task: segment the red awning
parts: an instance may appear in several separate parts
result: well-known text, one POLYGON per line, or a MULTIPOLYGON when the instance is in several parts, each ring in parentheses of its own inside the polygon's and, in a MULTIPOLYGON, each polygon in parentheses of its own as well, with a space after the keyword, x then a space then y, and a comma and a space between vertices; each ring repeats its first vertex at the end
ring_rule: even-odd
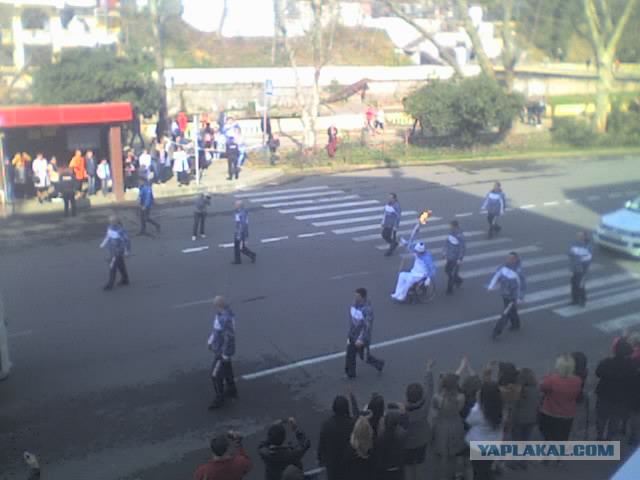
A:
POLYGON ((132 121, 132 108, 130 103, 100 103, 94 104, 59 105, 42 106, 38 105, 30 106, 0 107, 0 129, 19 128, 41 126, 56 126, 121 123, 132 121))

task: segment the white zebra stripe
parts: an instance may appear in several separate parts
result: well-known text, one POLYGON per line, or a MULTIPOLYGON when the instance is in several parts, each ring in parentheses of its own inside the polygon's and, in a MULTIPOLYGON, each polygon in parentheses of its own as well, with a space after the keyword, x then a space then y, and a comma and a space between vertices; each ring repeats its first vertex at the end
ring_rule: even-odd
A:
MULTIPOLYGON (((356 223, 368 221, 382 220, 382 215, 373 215, 371 216, 367 216, 344 219, 319 222, 312 223, 313 226, 320 227, 339 225, 344 225, 352 223, 356 223)), ((405 212, 401 212, 403 216, 413 216, 417 215, 417 211, 409 211, 405 212)), ((418 220, 411 220, 414 224, 418 220)), ((379 223, 376 228, 381 228, 379 223)))
POLYGON ((325 196, 332 195, 337 195, 345 193, 344 191, 340 190, 328 190, 326 191, 310 193, 303 193, 290 195, 267 197, 253 198, 249 200, 254 203, 269 202, 288 200, 292 199, 309 198, 325 196))
MULTIPOLYGON (((596 288, 603 287, 631 280, 634 278, 634 274, 624 273, 616 274, 591 280, 587 284, 588 288, 596 288)), ((541 301, 557 296, 568 295, 570 294, 570 287, 567 285, 556 288, 533 293, 525 296, 526 303, 541 301)))
MULTIPOLYGON (((523 267, 525 270, 525 275, 528 268, 555 263, 562 261, 567 262, 567 255, 552 255, 550 256, 546 256, 523 260, 523 267)), ((463 261, 463 267, 460 274, 465 278, 473 278, 488 275, 495 273, 497 266, 484 267, 471 270, 465 270, 463 261)), ((565 275, 568 269, 564 269, 565 275)), ((527 276, 527 280, 529 280, 530 276, 527 276)))
POLYGON ((307 207, 278 210, 278 212, 283 214, 298 213, 314 211, 327 210, 349 207, 377 204, 380 203, 376 200, 363 200, 361 201, 349 202, 307 207))
MULTIPOLYGON (((419 240, 414 241, 420 241, 429 244, 435 242, 442 242, 448 238, 448 234, 444 235, 424 238, 419 240)), ((484 231, 471 231, 469 232, 465 232, 465 237, 473 237, 482 235, 487 233, 484 231)), ((381 245, 375 247, 379 250, 385 250, 389 248, 389 244, 381 245)))
POLYGON ((343 210, 338 211, 313 214, 300 215, 293 217, 297 220, 309 220, 326 218, 356 214, 375 212, 380 212, 379 218, 382 219, 383 215, 380 211, 380 205, 375 207, 362 208, 343 210))
MULTIPOLYGON (((357 242, 361 242, 374 240, 378 240, 382 237, 380 233, 379 233, 355 237, 352 239, 357 242)), ((423 227, 425 231, 431 232, 449 229, 451 226, 444 224, 443 225, 431 226, 431 225, 423 227)), ((398 230, 397 235, 407 235, 412 233, 413 229, 398 230)), ((400 223, 411 224, 415 225, 416 221, 408 220, 400 223)), ((380 226, 379 224, 374 227, 380 231, 380 226)), ((361 227, 354 227, 360 229, 356 231, 363 231, 361 227)), ((342 232, 341 229, 333 232, 335 233, 338 232, 342 232)), ((374 229, 370 228, 366 227, 366 229, 374 229)), ((352 230, 351 228, 346 230, 352 230)))
POLYGON ((293 206, 306 205, 311 205, 329 202, 339 201, 354 200, 361 197, 358 195, 348 195, 344 196, 341 196, 325 198, 289 201, 265 204, 262 205, 263 208, 276 208, 293 206))
POLYGON ((584 307, 573 305, 553 310, 555 313, 563 317, 574 317, 574 316, 599 310, 610 307, 640 300, 640 295, 636 284, 636 288, 619 294, 591 300, 584 307))
POLYGON ((327 186, 316 186, 314 187, 292 188, 293 189, 276 190, 268 191, 252 192, 236 194, 235 197, 238 198, 247 198, 278 194, 286 194, 299 192, 312 191, 325 190, 330 188, 327 186))
POLYGON ((610 334, 617 332, 620 332, 627 328, 635 326, 640 324, 640 313, 634 313, 622 316, 605 321, 601 322, 595 324, 594 327, 605 333, 610 334))

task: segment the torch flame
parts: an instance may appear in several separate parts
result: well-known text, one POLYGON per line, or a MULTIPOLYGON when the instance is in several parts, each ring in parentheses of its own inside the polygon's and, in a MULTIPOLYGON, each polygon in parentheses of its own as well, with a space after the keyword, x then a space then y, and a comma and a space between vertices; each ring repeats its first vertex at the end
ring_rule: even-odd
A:
POLYGON ((422 212, 419 218, 420 223, 423 225, 425 225, 432 212, 431 210, 427 210, 422 212))

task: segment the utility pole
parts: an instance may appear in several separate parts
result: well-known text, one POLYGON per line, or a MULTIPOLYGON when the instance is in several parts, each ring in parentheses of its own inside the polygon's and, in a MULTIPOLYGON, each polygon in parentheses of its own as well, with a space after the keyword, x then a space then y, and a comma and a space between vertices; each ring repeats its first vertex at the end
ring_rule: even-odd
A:
POLYGON ((159 122, 160 128, 158 134, 160 136, 167 132, 167 119, 168 115, 166 83, 164 73, 164 55, 163 28, 164 20, 161 6, 162 0, 149 0, 149 8, 154 42, 153 47, 157 73, 161 104, 159 112, 159 122))

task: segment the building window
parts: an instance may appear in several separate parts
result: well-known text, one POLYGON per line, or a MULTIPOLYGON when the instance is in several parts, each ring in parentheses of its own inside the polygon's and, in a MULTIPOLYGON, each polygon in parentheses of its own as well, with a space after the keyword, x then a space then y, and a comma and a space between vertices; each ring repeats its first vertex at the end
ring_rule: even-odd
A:
POLYGON ((25 64, 32 66, 45 66, 51 63, 53 54, 51 45, 26 45, 24 49, 25 53, 25 64))
POLYGON ((22 24, 24 29, 35 30, 43 30, 48 29, 49 23, 49 18, 46 12, 43 11, 43 10, 31 8, 23 11, 21 16, 22 24))

